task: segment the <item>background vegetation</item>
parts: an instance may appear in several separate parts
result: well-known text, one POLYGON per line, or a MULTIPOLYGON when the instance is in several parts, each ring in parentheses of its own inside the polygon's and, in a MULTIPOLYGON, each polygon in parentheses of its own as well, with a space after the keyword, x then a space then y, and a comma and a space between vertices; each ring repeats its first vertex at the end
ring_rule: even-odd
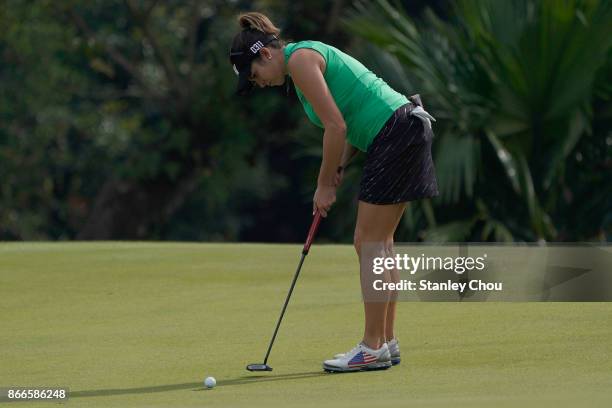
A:
MULTIPOLYGON (((403 94, 420 93, 427 108, 437 119, 434 155, 441 196, 412 204, 402 222, 396 240, 465 241, 608 241, 611 229, 612 69, 612 4, 607 1, 463 0, 455 1, 158 1, 150 0, 34 1, 4 0, 0 8, 0 240, 133 239, 241 241, 301 241, 307 227, 320 156, 322 132, 308 122, 294 93, 286 94, 284 88, 258 90, 249 99, 234 98, 235 77, 228 62, 228 47, 238 28, 236 16, 240 11, 257 10, 269 14, 289 41, 312 39, 327 42, 353 55, 403 94)), ((362 156, 348 171, 335 208, 322 227, 321 238, 338 242, 351 242, 362 156)))

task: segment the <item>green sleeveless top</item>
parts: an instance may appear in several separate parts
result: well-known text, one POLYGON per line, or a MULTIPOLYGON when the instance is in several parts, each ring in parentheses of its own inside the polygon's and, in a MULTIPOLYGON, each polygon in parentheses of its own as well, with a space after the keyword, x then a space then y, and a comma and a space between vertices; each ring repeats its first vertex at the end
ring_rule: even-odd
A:
MULTIPOLYGON (((350 144, 362 151, 366 151, 374 138, 397 108, 409 102, 405 96, 395 91, 384 81, 351 56, 334 47, 318 41, 302 41, 288 44, 284 48, 285 64, 294 51, 301 48, 308 48, 313 49, 322 55, 326 63, 324 78, 337 105, 344 118, 347 128, 347 138, 350 144)), ((319 127, 324 127, 312 107, 296 85, 296 92, 310 121, 319 127)))

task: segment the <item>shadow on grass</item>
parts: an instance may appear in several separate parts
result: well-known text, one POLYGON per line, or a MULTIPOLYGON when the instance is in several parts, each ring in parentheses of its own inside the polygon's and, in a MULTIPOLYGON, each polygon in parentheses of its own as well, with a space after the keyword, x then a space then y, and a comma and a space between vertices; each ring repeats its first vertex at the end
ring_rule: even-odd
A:
MULTIPOLYGON (((69 395, 70 398, 105 396, 133 394, 142 394, 192 389, 192 391, 201 391, 206 390, 201 382, 184 383, 145 387, 118 389, 106 389, 75 391, 71 391, 69 395)), ((219 381, 217 387, 221 387, 239 385, 261 382, 295 380, 323 376, 327 374, 321 371, 308 372, 279 375, 248 375, 219 381)))

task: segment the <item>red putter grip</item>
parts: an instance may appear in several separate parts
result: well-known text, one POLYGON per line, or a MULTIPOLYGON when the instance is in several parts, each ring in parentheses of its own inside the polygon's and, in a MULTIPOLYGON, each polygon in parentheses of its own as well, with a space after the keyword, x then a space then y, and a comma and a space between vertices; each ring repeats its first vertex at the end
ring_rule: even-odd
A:
POLYGON ((310 228, 308 234, 302 253, 305 255, 308 254, 311 245, 313 241, 322 218, 321 213, 317 210, 315 214, 310 228))

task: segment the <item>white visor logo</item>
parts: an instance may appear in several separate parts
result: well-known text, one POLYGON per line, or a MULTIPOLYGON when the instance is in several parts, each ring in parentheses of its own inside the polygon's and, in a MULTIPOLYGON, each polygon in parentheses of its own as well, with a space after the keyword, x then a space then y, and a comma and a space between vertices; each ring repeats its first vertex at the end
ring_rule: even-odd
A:
POLYGON ((235 64, 233 64, 233 69, 236 75, 239 76, 239 70, 238 72, 237 68, 235 64))
POLYGON ((254 54, 256 54, 260 49, 264 47, 263 43, 261 41, 257 41, 257 42, 253 44, 250 48, 251 52, 254 54))

